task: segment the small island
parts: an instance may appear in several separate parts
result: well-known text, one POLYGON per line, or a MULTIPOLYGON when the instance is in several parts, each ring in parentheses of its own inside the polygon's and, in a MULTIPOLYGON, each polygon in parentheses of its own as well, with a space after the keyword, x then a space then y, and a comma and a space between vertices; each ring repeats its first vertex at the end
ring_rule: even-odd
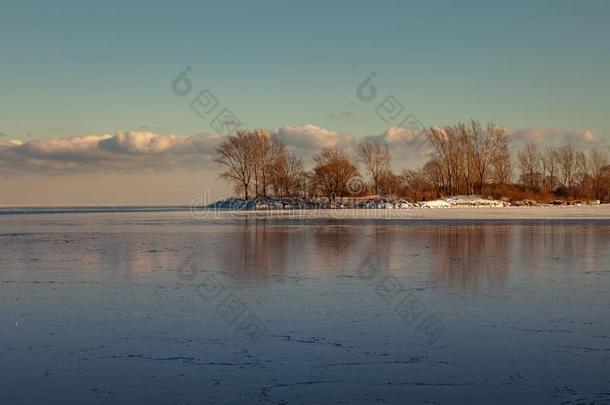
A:
POLYGON ((270 130, 241 130, 225 137, 216 150, 216 161, 224 167, 219 177, 233 186, 236 197, 208 203, 204 208, 228 210, 297 209, 393 209, 471 207, 591 206, 607 204, 610 200, 610 167, 606 152, 594 148, 587 154, 570 146, 540 148, 532 143, 527 143, 520 149, 513 145, 506 129, 494 123, 482 124, 478 121, 472 120, 445 126, 406 130, 401 133, 402 143, 429 158, 422 168, 413 169, 403 168, 398 175, 395 169, 408 162, 393 162, 392 147, 382 138, 367 137, 350 149, 330 146, 305 159, 293 152, 270 130), (306 161, 312 166, 308 171, 306 161))

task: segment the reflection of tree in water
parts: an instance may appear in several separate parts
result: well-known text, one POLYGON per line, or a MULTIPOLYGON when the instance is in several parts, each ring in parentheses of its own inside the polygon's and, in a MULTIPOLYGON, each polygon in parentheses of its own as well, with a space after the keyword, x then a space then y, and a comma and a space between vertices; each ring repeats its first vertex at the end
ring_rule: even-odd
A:
POLYGON ((599 261, 599 253, 609 248, 608 228, 593 224, 583 224, 548 222, 547 223, 500 225, 447 225, 435 227, 433 231, 424 229, 420 237, 428 243, 432 250, 432 263, 434 278, 455 285, 477 288, 485 281, 496 285, 505 283, 511 269, 515 271, 553 271, 559 268, 567 268, 571 271, 598 271, 603 265, 599 261))
POLYGON ((483 282, 488 282, 494 285, 503 284, 506 280, 509 269, 509 234, 507 226, 496 225, 492 226, 472 225, 444 225, 435 227, 429 232, 425 232, 424 239, 432 248, 432 262, 433 278, 464 287, 471 287, 476 289, 483 282))
POLYGON ((411 226, 370 223, 365 224, 285 225, 271 224, 263 220, 249 219, 235 225, 234 231, 228 234, 226 243, 216 252, 220 268, 242 279, 253 278, 267 279, 273 275, 280 276, 288 274, 297 277, 307 277, 313 273, 324 275, 342 273, 354 275, 360 265, 370 257, 370 263, 382 272, 420 272, 421 276, 462 288, 477 289, 485 285, 497 286, 505 283, 511 268, 515 271, 533 271, 552 268, 559 259, 562 266, 567 265, 590 271, 599 269, 599 253, 609 247, 608 228, 597 225, 553 224, 470 225, 454 224, 411 226))
POLYGON ((395 226, 384 223, 379 223, 375 221, 364 224, 358 224, 346 226, 324 227, 318 228, 315 233, 316 250, 321 258, 320 265, 327 267, 331 267, 335 270, 344 271, 350 275, 360 270, 362 266, 368 267, 373 266, 376 273, 384 273, 391 269, 402 268, 402 257, 395 260, 396 264, 391 262, 396 256, 393 251, 400 243, 400 234, 395 226))
POLYGON ((317 227, 314 232, 315 240, 315 260, 314 265, 334 271, 343 271, 352 276, 364 266, 374 266, 376 271, 384 273, 391 269, 403 268, 402 257, 398 258, 394 252, 400 243, 401 234, 396 227, 385 223, 379 223, 375 222, 361 223, 343 226, 317 227), (392 259, 396 259, 394 264, 392 259))
POLYGON ((390 268, 394 268, 391 263, 393 247, 399 243, 399 235, 394 227, 382 224, 375 224, 372 228, 372 232, 367 244, 367 249, 363 249, 363 254, 372 256, 374 260, 372 263, 379 269, 381 273, 387 272, 390 268))
POLYGON ((266 278, 273 274, 282 274, 288 266, 287 259, 290 251, 289 246, 296 243, 299 237, 298 233, 287 234, 285 226, 270 225, 263 220, 253 219, 246 219, 241 223, 236 224, 235 232, 230 233, 227 242, 218 253, 220 267, 241 278, 266 278))
POLYGON ((354 239, 347 228, 340 226, 329 226, 327 227, 316 227, 312 229, 314 237, 315 249, 327 255, 340 256, 348 250, 350 246, 350 242, 354 239))
POLYGON ((226 242, 217 254, 220 267, 241 278, 267 278, 273 275, 280 275, 294 273, 295 276, 305 276, 311 272, 331 272, 345 268, 352 258, 354 250, 352 245, 362 236, 354 227, 334 226, 298 226, 270 224, 264 220, 248 219, 237 225, 234 232, 230 233, 226 242))
POLYGON ((563 267, 578 271, 594 271, 599 270, 602 264, 598 262, 598 253, 609 248, 608 228, 593 224, 555 223, 549 222, 543 224, 519 226, 515 236, 523 265, 534 271, 546 270, 556 267, 556 263, 563 267))
POLYGON ((345 225, 332 225, 330 226, 318 226, 308 229, 307 232, 313 235, 313 250, 311 258, 311 267, 324 271, 340 271, 346 269, 353 268, 355 261, 357 241, 363 237, 366 232, 366 227, 357 227, 345 225))

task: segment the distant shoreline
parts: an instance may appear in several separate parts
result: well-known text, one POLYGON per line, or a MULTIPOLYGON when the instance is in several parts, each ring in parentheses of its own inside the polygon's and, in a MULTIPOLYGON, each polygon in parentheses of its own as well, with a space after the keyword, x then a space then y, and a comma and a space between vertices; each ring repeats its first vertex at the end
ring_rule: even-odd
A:
POLYGON ((12 207, 0 207, 0 215, 55 214, 64 214, 73 213, 77 214, 92 213, 127 213, 132 212, 136 213, 141 212, 178 212, 191 210, 189 206, 142 206, 130 205, 122 206, 102 205, 98 206, 92 205, 76 205, 74 206, 34 206, 12 207))
POLYGON ((341 220, 378 219, 414 221, 421 220, 450 220, 454 221, 471 220, 610 220, 610 204, 600 205, 566 206, 500 207, 460 207, 438 208, 376 209, 367 208, 359 209, 346 208, 294 209, 271 209, 235 211, 218 209, 203 209, 189 212, 190 208, 182 206, 117 206, 111 207, 105 206, 95 207, 91 206, 83 207, 22 207, 0 208, 0 216, 19 215, 85 214, 142 213, 182 213, 195 219, 278 219, 285 220, 296 219, 336 219, 341 220))

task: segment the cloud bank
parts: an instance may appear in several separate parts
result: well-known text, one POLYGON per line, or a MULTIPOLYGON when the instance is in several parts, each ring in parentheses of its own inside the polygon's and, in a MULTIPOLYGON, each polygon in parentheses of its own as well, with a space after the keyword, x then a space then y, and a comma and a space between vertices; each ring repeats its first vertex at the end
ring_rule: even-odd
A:
MULTIPOLYGON (((213 161, 216 147, 222 139, 220 135, 205 133, 189 136, 182 136, 173 134, 163 135, 146 131, 118 131, 114 134, 98 134, 61 138, 44 138, 26 141, 14 140, 4 137, 0 139, 0 170, 6 173, 38 173, 51 174, 124 172, 131 173, 146 171, 198 168, 216 170, 220 167, 213 161)), ((422 134, 407 128, 388 127, 383 133, 360 137, 327 129, 311 124, 296 126, 286 126, 278 128, 275 133, 288 149, 304 157, 306 161, 324 147, 339 147, 354 152, 357 142, 362 139, 387 144, 393 155, 395 170, 420 166, 434 153, 422 134)), ((530 142, 540 146, 555 146, 572 145, 578 149, 607 148, 609 142, 589 130, 569 130, 541 128, 509 130, 513 147, 519 148, 524 144, 530 142)))
POLYGON ((608 141, 595 134, 593 131, 584 129, 569 130, 552 128, 528 128, 526 129, 519 129, 510 131, 510 137, 514 147, 520 147, 528 142, 541 147, 546 146, 558 147, 570 145, 577 149, 608 148, 608 141))
POLYGON ((126 132, 118 131, 115 135, 105 134, 97 134, 64 138, 46 138, 28 141, 11 140, 0 143, 0 167, 7 171, 61 173, 72 172, 109 171, 132 172, 142 170, 175 168, 199 166, 211 168, 215 148, 220 137, 216 135, 202 134, 191 136, 163 135, 147 132, 132 131, 126 132))
POLYGON ((301 151, 309 153, 315 153, 325 147, 332 147, 349 148, 354 142, 354 138, 352 134, 340 133, 309 124, 299 126, 286 126, 279 128, 276 132, 278 139, 292 149, 296 151, 301 151))

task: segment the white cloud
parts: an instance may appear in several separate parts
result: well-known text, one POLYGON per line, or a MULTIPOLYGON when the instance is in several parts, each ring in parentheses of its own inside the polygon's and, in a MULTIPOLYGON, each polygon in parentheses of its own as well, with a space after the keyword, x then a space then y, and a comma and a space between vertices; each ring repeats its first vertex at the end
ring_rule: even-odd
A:
POLYGON ((309 124, 298 126, 286 126, 279 128, 276 132, 278 139, 293 149, 302 151, 303 153, 316 152, 325 147, 334 147, 349 148, 353 143, 354 139, 352 134, 340 133, 309 124))
POLYGON ((577 149, 587 149, 605 147, 608 145, 608 141, 600 137, 592 131, 584 129, 571 130, 551 128, 529 128, 513 130, 509 133, 514 147, 519 147, 523 144, 528 143, 532 143, 538 146, 559 146, 570 145, 577 149))
MULTIPOLYGON (((163 135, 146 131, 117 132, 116 134, 95 134, 63 138, 45 138, 23 141, 0 138, 0 170, 11 173, 45 173, 136 172, 150 170, 169 170, 177 168, 201 168, 211 170, 219 169, 213 161, 216 147, 222 138, 218 135, 205 133, 191 136, 163 135)), ((405 168, 419 167, 427 161, 433 152, 423 135, 406 128, 389 128, 380 134, 356 138, 351 134, 337 132, 310 124, 296 126, 285 126, 277 129, 276 135, 290 149, 308 161, 310 157, 325 147, 345 148, 352 153, 357 142, 362 139, 388 144, 392 153, 394 170, 400 171, 405 168)), ((589 130, 571 130, 540 128, 510 130, 513 147, 520 148, 523 143, 532 142, 540 146, 547 145, 559 146, 569 144, 579 149, 608 148, 608 142, 589 130)))
POLYGON ((214 153, 214 149, 220 138, 216 135, 181 136, 173 135, 161 135, 149 132, 140 132, 136 131, 124 132, 118 131, 116 135, 110 138, 102 140, 98 143, 100 148, 110 152, 130 154, 146 154, 150 155, 169 154, 210 154, 214 153))
POLYGON ((141 169, 159 169, 181 167, 206 166, 213 167, 211 163, 215 147, 220 139, 219 135, 201 134, 193 136, 161 135, 149 132, 130 131, 125 133, 118 131, 115 135, 105 134, 97 134, 64 138, 44 138, 24 142, 15 140, 0 142, 0 165, 4 170, 28 172, 33 171, 56 172, 77 171, 137 171, 141 169))
POLYGON ((100 141, 111 138, 111 135, 89 135, 68 138, 46 139, 38 139, 15 145, 14 152, 18 155, 22 156, 27 159, 32 159, 58 161, 78 161, 82 162, 102 159, 104 154, 98 147, 100 141))
POLYGON ((424 135, 408 128, 391 127, 381 134, 371 135, 358 139, 350 134, 337 132, 309 124, 298 126, 287 126, 279 128, 276 132, 278 138, 292 150, 304 157, 306 161, 313 155, 325 147, 337 147, 346 149, 354 154, 357 142, 362 139, 369 141, 379 142, 388 145, 393 156, 394 170, 401 170, 406 167, 413 168, 423 164, 431 154, 431 148, 425 141, 424 135))
POLYGON ((365 136, 365 140, 388 145, 390 151, 392 155, 393 169, 398 172, 400 172, 405 169, 413 169, 421 166, 429 159, 432 154, 433 150, 431 146, 427 141, 425 135, 421 132, 409 128, 393 127, 389 127, 384 133, 377 135, 365 136))

